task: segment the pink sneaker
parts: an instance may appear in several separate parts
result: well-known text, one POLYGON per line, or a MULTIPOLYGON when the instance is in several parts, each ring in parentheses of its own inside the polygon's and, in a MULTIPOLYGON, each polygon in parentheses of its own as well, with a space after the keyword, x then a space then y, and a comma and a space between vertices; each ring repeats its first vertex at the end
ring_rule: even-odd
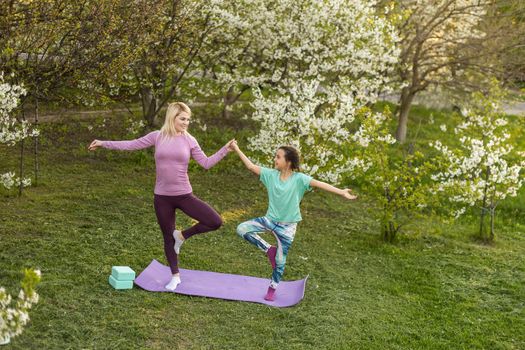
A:
POLYGON ((277 249, 275 246, 271 246, 267 251, 266 253, 273 269, 277 268, 276 267, 276 257, 277 249))
POLYGON ((264 298, 265 300, 270 301, 274 301, 275 299, 275 293, 276 289, 269 287, 266 296, 264 298))

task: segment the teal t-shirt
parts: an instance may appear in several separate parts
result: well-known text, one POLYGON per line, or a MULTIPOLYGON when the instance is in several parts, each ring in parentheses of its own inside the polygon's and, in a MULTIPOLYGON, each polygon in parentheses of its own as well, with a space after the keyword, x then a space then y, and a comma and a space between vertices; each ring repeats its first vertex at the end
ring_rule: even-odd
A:
POLYGON ((298 222, 302 220, 299 206, 305 192, 311 189, 310 184, 312 177, 299 172, 293 172, 291 176, 283 182, 280 178, 280 171, 264 167, 261 167, 260 177, 260 181, 264 184, 267 189, 269 201, 269 205, 266 216, 275 221, 282 222, 298 222))

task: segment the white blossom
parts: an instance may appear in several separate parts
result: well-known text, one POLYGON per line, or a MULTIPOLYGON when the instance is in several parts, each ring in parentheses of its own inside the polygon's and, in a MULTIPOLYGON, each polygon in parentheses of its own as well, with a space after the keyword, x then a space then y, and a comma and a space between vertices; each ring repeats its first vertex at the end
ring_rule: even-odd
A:
POLYGON ((31 179, 29 178, 25 178, 21 179, 15 176, 17 175, 13 172, 9 172, 0 175, 0 184, 4 186, 7 189, 15 188, 21 185, 24 187, 27 187, 31 185, 31 179))
POLYGON ((38 302, 39 297, 34 288, 35 284, 40 281, 40 271, 26 270, 25 287, 28 293, 26 293, 21 289, 16 300, 16 304, 11 306, 12 302, 12 297, 6 292, 5 288, 0 287, 0 340, 8 337, 12 338, 22 333, 23 328, 28 322, 30 320, 28 312, 33 305, 38 302), (34 277, 29 280, 28 279, 32 273, 34 277))
MULTIPOLYGON (((394 27, 383 17, 377 15, 375 2, 360 0, 353 1, 331 0, 320 2, 316 0, 307 0, 300 3, 290 0, 241 0, 233 2, 218 2, 212 19, 219 29, 211 33, 200 54, 204 57, 203 61, 214 63, 213 74, 214 79, 201 79, 195 83, 215 83, 217 87, 243 86, 252 88, 255 99, 252 103, 254 110, 253 119, 261 123, 259 133, 249 140, 249 148, 270 161, 277 147, 284 144, 294 144, 301 150, 305 171, 313 171, 322 179, 337 183, 346 166, 346 160, 338 150, 352 137, 348 126, 361 108, 377 100, 379 91, 388 91, 390 87, 390 73, 398 59, 399 51, 396 45, 399 39, 394 27), (228 43, 223 50, 217 42, 228 43)), ((361 139, 362 144, 366 144, 366 139, 361 139)), ((385 141, 393 142, 389 137, 385 141)))
MULTIPOLYGON (((499 117, 499 104, 482 102, 482 97, 476 99, 478 106, 471 109, 464 109, 462 112, 465 118, 454 130, 461 144, 455 149, 450 149, 438 141, 429 144, 441 153, 447 164, 446 169, 433 175, 432 180, 440 184, 438 190, 442 192, 452 191, 448 201, 461 205, 472 206, 486 203, 487 208, 494 209, 499 202, 510 196, 516 196, 518 189, 522 186, 524 181, 522 173, 525 163, 525 157, 519 152, 514 152, 515 157, 511 157, 513 150, 513 145, 508 142, 510 135, 505 127, 507 123, 505 119, 499 117)), ((465 212, 463 207, 453 213, 456 218, 465 212)))
MULTIPOLYGON (((127 129, 127 132, 132 135, 135 136, 142 132, 143 128, 147 125, 146 124, 143 120, 136 121, 131 119, 129 120, 128 121, 129 125, 127 129)), ((104 118, 104 124, 106 120, 104 118)))
MULTIPOLYGON (((35 137, 39 135, 39 130, 31 128, 31 126, 28 122, 23 120, 19 121, 13 115, 14 110, 18 107, 20 96, 24 95, 26 91, 23 87, 16 85, 12 85, 4 81, 4 77, 3 72, 0 72, 0 142, 9 146, 13 146, 18 142, 29 137, 35 137)), ((23 187, 30 186, 31 182, 30 178, 17 178, 14 172, 8 172, 0 175, 0 184, 7 189, 22 185, 23 187)))

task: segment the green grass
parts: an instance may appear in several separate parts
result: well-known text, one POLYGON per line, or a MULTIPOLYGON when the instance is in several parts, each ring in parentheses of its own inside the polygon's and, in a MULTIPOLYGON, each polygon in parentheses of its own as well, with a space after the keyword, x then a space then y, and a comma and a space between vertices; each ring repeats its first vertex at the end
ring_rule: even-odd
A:
MULTIPOLYGON (((258 304, 234 302, 164 293, 150 293, 137 288, 127 291, 114 291, 107 282, 112 265, 129 265, 139 273, 153 258, 165 263, 160 230, 157 225, 153 208, 154 165, 150 151, 128 153, 103 150, 88 154, 85 146, 94 138, 116 138, 125 136, 121 126, 123 115, 108 119, 106 127, 96 127, 90 132, 84 119, 44 125, 40 184, 26 190, 21 198, 4 191, 0 207, 0 284, 16 294, 23 267, 40 267, 43 281, 39 287, 40 301, 31 312, 30 325, 5 349, 167 349, 525 349, 525 263, 525 222, 522 215, 525 201, 523 193, 503 206, 501 217, 515 217, 498 221, 498 235, 494 245, 482 245, 471 238, 476 228, 475 217, 448 224, 435 217, 419 220, 410 225, 395 244, 385 244, 380 239, 374 204, 363 195, 359 202, 346 202, 330 194, 314 192, 307 195, 302 204, 303 219, 288 258, 285 280, 309 277, 304 301, 293 308, 278 309, 258 304)), ((208 172, 192 165, 190 176, 195 193, 218 210, 225 220, 224 226, 216 232, 194 237, 183 246, 182 267, 265 277, 270 274, 264 255, 235 235, 235 228, 241 221, 264 214, 266 207, 265 191, 255 177, 244 170, 236 157, 231 155, 208 172)), ((196 110, 196 115, 210 126, 206 133, 196 129, 192 130, 207 153, 211 153, 233 136, 243 141, 249 133, 250 124, 224 123, 225 127, 205 110, 196 110)), ((2 170, 17 166, 17 157, 1 147, 2 170)), ((191 220, 179 213, 178 227, 187 227, 191 220)), ((437 126, 443 122, 444 114, 435 117, 437 126)), ((429 111, 416 112, 421 119, 429 111)), ((32 158, 28 157, 26 166, 30 167, 32 158)))

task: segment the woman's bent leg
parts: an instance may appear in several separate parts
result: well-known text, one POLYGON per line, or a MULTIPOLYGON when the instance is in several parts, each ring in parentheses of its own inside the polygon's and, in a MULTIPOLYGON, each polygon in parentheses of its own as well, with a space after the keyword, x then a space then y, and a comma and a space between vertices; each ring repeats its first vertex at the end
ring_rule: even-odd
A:
POLYGON ((187 239, 194 235, 215 230, 217 230, 223 223, 220 216, 210 205, 191 194, 192 195, 179 199, 178 206, 185 214, 198 221, 198 223, 186 230, 182 231, 183 239, 187 239))

